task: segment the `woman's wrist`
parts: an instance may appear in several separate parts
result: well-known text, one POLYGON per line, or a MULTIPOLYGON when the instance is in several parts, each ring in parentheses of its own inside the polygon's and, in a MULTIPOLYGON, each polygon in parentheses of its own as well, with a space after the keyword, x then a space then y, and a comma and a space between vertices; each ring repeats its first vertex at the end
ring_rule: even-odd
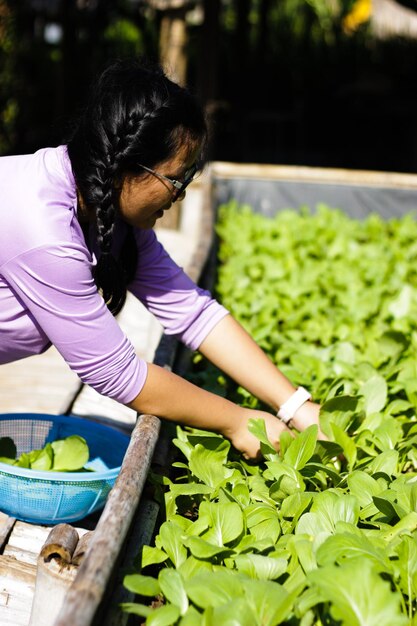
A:
POLYGON ((282 403, 277 413, 277 417, 285 424, 288 425, 294 418, 296 414, 303 405, 307 402, 311 400, 311 395, 305 388, 300 386, 288 397, 284 403, 282 403))
POLYGON ((317 424, 319 427, 319 419, 320 405, 316 403, 311 401, 307 401, 297 410, 290 424, 290 426, 295 428, 296 430, 301 431, 314 424, 317 424))

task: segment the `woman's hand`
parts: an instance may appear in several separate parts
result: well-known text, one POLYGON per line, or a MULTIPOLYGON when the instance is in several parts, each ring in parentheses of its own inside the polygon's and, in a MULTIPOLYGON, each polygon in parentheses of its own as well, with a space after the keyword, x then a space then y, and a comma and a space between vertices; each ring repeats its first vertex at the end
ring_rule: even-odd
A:
POLYGON ((320 405, 310 401, 306 401, 296 412, 294 417, 290 423, 290 426, 295 428, 299 431, 302 431, 314 424, 317 424, 319 428, 318 435, 318 439, 327 439, 327 438, 320 429, 319 416, 320 409, 320 405))
MULTIPOLYGON (((213 329, 199 347, 199 351, 224 372, 252 394, 276 411, 291 397, 295 390, 294 386, 255 342, 246 331, 231 315, 227 315, 213 329)), ((320 406, 312 402, 307 402, 297 410, 293 419, 289 425, 299 431, 305 430, 308 426, 315 424, 319 425, 319 414, 320 406)), ((274 432, 281 427, 276 424, 277 419, 270 415, 266 420, 274 432)), ((319 438, 326 439, 323 433, 319 430, 319 438)))
POLYGON ((261 459, 260 442, 249 430, 248 425, 250 419, 263 419, 265 423, 266 431, 270 443, 279 451, 279 440, 280 436, 283 431, 291 432, 286 425, 281 422, 278 418, 264 411, 247 409, 243 408, 241 418, 235 421, 231 429, 222 433, 226 437, 230 440, 232 444, 243 456, 246 460, 257 460, 261 459))

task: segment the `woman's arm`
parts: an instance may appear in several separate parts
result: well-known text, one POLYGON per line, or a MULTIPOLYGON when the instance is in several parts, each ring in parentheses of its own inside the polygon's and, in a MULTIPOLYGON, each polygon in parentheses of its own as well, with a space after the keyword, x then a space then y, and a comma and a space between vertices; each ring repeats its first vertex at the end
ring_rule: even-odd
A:
POLYGON ((248 430, 248 421, 252 418, 259 418, 264 419, 267 433, 270 441, 278 448, 280 434, 288 428, 275 417, 267 412, 243 408, 213 393, 203 390, 180 377, 154 364, 149 364, 147 377, 143 388, 134 400, 127 405, 139 413, 153 414, 165 419, 189 426, 218 432, 230 440, 234 447, 240 451, 245 458, 255 459, 259 456, 260 450, 259 442, 248 430))
MULTIPOLYGON (((154 232, 137 230, 135 234, 140 252, 136 275, 129 288, 157 318, 164 327, 167 334, 173 334, 192 349, 197 349, 237 382, 272 407, 276 411, 295 391, 294 387, 274 365, 240 325, 211 297, 210 293, 199 288, 169 256, 157 240, 154 232)), ((319 406, 308 401, 297 412, 292 425, 301 430, 318 421, 319 406)), ((192 424, 184 419, 183 407, 174 417, 154 409, 146 411, 179 422, 192 424)), ((202 428, 219 430, 218 424, 210 422, 215 418, 205 414, 197 425, 202 428)), ((273 430, 281 432, 284 427, 280 421, 269 413, 262 412, 273 430)), ((230 417, 231 406, 240 417, 248 411, 230 403, 226 414, 230 417)), ((187 418, 195 419, 202 407, 197 406, 187 418)), ((191 398, 184 389, 183 404, 191 398)), ((141 392, 135 401, 142 402, 144 397, 141 392)), ((233 428, 238 422, 234 419, 233 428)), ((226 424, 222 425, 230 432, 226 424)))
MULTIPOLYGON (((215 365, 255 396, 269 405, 277 412, 281 405, 294 393, 295 389, 291 383, 277 368, 241 325, 229 314, 220 321, 208 335, 199 347, 199 351, 215 365)), ((299 430, 303 430, 310 425, 318 422, 319 406, 312 402, 306 402, 296 412, 291 424, 299 430)))
MULTIPOLYGON (((217 395, 199 388, 186 380, 150 363, 145 384, 138 396, 128 405, 139 413, 149 413, 185 425, 218 432, 228 438, 236 448, 247 458, 258 458, 260 451, 259 441, 248 431, 248 421, 252 418, 260 418, 264 420, 269 440, 278 448, 280 434, 288 428, 278 419, 268 412, 243 408, 217 395)), ((232 316, 228 315, 219 322, 202 343, 199 350, 207 358, 249 391, 272 407, 276 411, 295 391, 294 387, 286 377, 280 372, 244 329, 232 316)), ((311 424, 318 424, 319 406, 312 402, 306 402, 295 414, 292 424, 301 431, 311 424)))

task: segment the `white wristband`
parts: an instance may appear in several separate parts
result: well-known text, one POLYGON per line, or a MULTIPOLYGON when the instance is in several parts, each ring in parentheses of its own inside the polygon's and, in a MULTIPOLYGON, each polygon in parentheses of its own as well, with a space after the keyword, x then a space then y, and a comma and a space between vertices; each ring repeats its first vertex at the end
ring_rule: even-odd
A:
POLYGON ((286 424, 287 424, 293 419, 294 415, 299 408, 307 401, 311 399, 311 395, 306 389, 302 387, 298 387, 297 389, 284 404, 282 404, 277 414, 277 417, 286 424))

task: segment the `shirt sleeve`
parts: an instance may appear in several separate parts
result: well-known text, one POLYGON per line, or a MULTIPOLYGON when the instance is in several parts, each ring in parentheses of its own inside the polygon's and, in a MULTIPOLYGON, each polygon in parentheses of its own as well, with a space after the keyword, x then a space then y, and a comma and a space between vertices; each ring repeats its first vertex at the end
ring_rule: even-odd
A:
POLYGON ((210 292, 197 286, 183 270, 173 260, 158 241, 153 230, 136 230, 135 234, 138 248, 138 263, 135 277, 129 286, 130 290, 162 324, 166 334, 175 336, 192 349, 197 349, 217 323, 228 314, 228 310, 221 305, 211 296, 210 292))
POLYGON ((131 344, 99 294, 93 279, 91 269, 92 261, 85 249, 78 243, 37 247, 8 261, 0 270, 17 297, 27 309, 34 322, 39 325, 63 357, 71 369, 77 373, 81 380, 102 394, 123 403, 129 402, 135 398, 143 387, 147 373, 147 364, 138 358, 131 344))

